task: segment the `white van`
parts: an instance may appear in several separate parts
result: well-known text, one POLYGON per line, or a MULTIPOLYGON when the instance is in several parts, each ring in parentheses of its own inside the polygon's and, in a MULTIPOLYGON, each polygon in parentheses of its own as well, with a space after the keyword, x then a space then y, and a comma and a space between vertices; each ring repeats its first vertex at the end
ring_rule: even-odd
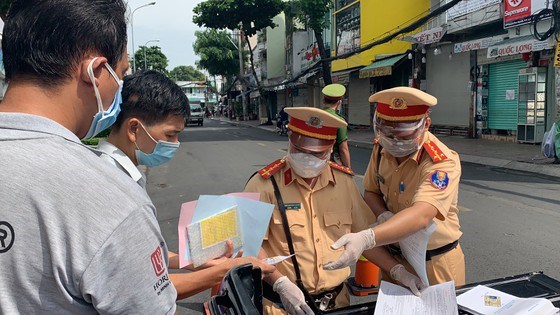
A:
POLYGON ((202 107, 198 104, 190 104, 190 117, 185 123, 185 125, 190 124, 195 124, 195 123, 200 126, 203 126, 203 121, 204 113, 202 107))

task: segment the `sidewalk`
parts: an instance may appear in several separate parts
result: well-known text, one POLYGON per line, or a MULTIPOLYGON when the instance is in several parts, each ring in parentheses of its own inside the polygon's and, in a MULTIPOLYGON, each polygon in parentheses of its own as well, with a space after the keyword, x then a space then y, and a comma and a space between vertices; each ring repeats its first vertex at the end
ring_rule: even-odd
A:
MULTIPOLYGON (((459 153, 462 162, 477 164, 514 170, 535 173, 553 177, 560 178, 560 164, 553 164, 554 159, 544 158, 540 151, 540 145, 535 145, 477 139, 470 139, 458 136, 436 135, 439 139, 449 147, 459 153)), ((359 129, 350 127, 348 134, 349 146, 372 149, 373 133, 370 129, 359 129)), ((238 125, 250 127, 254 127, 273 132, 275 131, 275 125, 260 125, 260 121, 255 120, 249 121, 237 121, 231 120, 225 117, 212 118, 212 119, 238 125)))

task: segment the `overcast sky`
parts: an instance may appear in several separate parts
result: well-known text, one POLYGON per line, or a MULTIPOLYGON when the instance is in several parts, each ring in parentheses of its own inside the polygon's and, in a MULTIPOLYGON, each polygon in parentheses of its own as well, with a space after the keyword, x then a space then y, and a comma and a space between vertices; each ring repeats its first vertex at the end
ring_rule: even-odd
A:
MULTIPOLYGON (((132 35, 130 27, 131 20, 133 22, 134 30, 134 43, 136 50, 148 41, 155 39, 159 39, 160 43, 149 43, 147 46, 158 45, 169 60, 168 71, 179 65, 194 65, 197 58, 193 51, 192 45, 195 39, 194 32, 199 29, 192 21, 192 8, 203 0, 154 0, 157 4, 139 9, 134 13, 133 20, 129 18, 128 43, 128 47, 129 55, 132 51, 132 35)), ((129 10, 133 10, 145 4, 152 2, 152 0, 128 0, 129 10)))

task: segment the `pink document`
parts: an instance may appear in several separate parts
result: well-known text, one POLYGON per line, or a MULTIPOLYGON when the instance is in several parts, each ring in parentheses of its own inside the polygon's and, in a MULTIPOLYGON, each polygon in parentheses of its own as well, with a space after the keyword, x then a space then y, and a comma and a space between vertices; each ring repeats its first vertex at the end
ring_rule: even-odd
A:
MULTIPOLYGON (((191 264, 192 264, 192 260, 189 254, 186 250, 186 244, 188 243, 187 232, 187 226, 190 225, 194 214, 197 203, 197 200, 188 202, 182 204, 180 214, 178 225, 179 253, 179 267, 182 268, 191 264)), ((249 193, 240 192, 236 193, 231 193, 226 195, 249 199, 257 201, 260 199, 260 193, 249 193)))

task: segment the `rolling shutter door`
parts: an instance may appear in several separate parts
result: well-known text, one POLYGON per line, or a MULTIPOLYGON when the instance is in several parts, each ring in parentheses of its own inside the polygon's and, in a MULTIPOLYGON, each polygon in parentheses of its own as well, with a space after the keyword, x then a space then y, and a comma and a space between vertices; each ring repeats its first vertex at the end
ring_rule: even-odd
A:
POLYGON ((521 60, 515 60, 506 62, 491 64, 489 66, 489 78, 488 87, 489 91, 488 104, 488 129, 517 130, 518 73, 518 70, 526 67, 526 63, 521 60), (506 100, 506 90, 514 90, 514 100, 506 100))

